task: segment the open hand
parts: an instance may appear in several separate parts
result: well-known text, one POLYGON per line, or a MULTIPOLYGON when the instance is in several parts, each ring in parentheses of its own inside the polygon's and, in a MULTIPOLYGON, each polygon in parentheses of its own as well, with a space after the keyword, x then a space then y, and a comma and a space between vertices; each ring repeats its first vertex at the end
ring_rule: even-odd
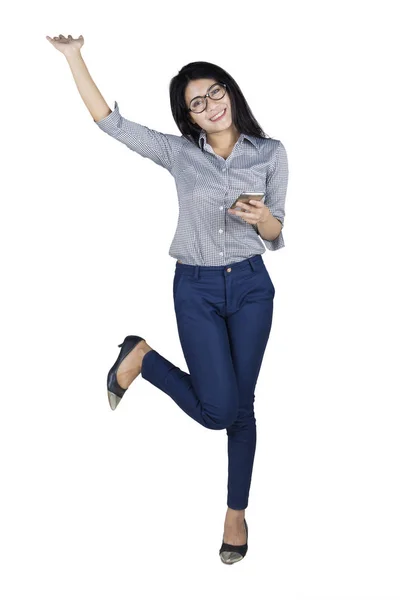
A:
POLYGON ((59 36, 52 38, 46 35, 46 39, 59 51, 66 56, 69 56, 74 53, 79 52, 84 43, 84 39, 82 35, 79 36, 79 38, 75 39, 69 34, 67 38, 61 34, 59 36))

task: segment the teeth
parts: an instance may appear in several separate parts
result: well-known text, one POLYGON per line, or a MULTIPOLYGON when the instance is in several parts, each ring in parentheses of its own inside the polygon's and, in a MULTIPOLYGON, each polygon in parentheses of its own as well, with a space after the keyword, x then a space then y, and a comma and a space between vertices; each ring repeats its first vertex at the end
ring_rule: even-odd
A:
POLYGON ((211 119, 209 120, 215 120, 219 117, 224 113, 225 109, 216 115, 211 119))

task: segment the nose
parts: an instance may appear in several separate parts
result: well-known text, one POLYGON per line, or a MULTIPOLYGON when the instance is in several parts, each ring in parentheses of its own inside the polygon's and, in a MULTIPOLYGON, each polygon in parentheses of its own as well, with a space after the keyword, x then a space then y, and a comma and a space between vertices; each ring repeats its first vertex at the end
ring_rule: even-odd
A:
POLYGON ((207 114, 213 113, 219 110, 217 109, 221 106, 219 101, 213 100, 209 101, 211 100, 208 97, 207 106, 207 110, 206 108, 207 114))

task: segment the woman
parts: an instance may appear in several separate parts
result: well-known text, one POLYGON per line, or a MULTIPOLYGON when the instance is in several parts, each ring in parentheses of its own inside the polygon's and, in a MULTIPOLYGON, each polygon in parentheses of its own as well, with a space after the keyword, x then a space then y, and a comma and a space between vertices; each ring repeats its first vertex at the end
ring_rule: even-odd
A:
POLYGON ((168 170, 175 179, 179 203, 179 220, 169 253, 176 260, 173 294, 179 336, 189 373, 182 371, 155 350, 140 336, 128 335, 120 346, 121 350, 107 377, 108 396, 111 408, 115 409, 126 391, 139 374, 171 397, 183 411, 203 426, 217 430, 226 429, 228 440, 228 497, 223 539, 219 553, 223 563, 232 564, 243 558, 247 551, 248 528, 245 516, 248 501, 256 443, 256 423, 254 413, 254 392, 271 327, 275 289, 261 256, 266 248, 276 250, 284 246, 282 234, 288 176, 287 155, 282 142, 265 136, 234 79, 222 68, 206 61, 187 64, 170 82, 170 98, 172 113, 181 135, 164 134, 124 118, 120 114, 117 102, 111 111, 90 76, 80 52, 85 39, 60 36, 48 40, 65 55, 82 98, 99 128, 129 148, 168 170), (241 192, 262 192, 264 200, 252 200, 250 204, 239 203, 240 210, 230 208, 241 192))

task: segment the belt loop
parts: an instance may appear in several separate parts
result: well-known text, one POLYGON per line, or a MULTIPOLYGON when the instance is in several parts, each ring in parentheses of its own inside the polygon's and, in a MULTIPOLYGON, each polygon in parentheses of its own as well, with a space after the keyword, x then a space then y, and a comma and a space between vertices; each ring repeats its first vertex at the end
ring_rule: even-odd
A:
POLYGON ((194 276, 197 280, 199 277, 199 267, 197 264, 195 267, 194 274, 194 276))
POLYGON ((248 259, 247 259, 253 271, 255 271, 255 265, 254 267, 253 263, 250 258, 248 259))

